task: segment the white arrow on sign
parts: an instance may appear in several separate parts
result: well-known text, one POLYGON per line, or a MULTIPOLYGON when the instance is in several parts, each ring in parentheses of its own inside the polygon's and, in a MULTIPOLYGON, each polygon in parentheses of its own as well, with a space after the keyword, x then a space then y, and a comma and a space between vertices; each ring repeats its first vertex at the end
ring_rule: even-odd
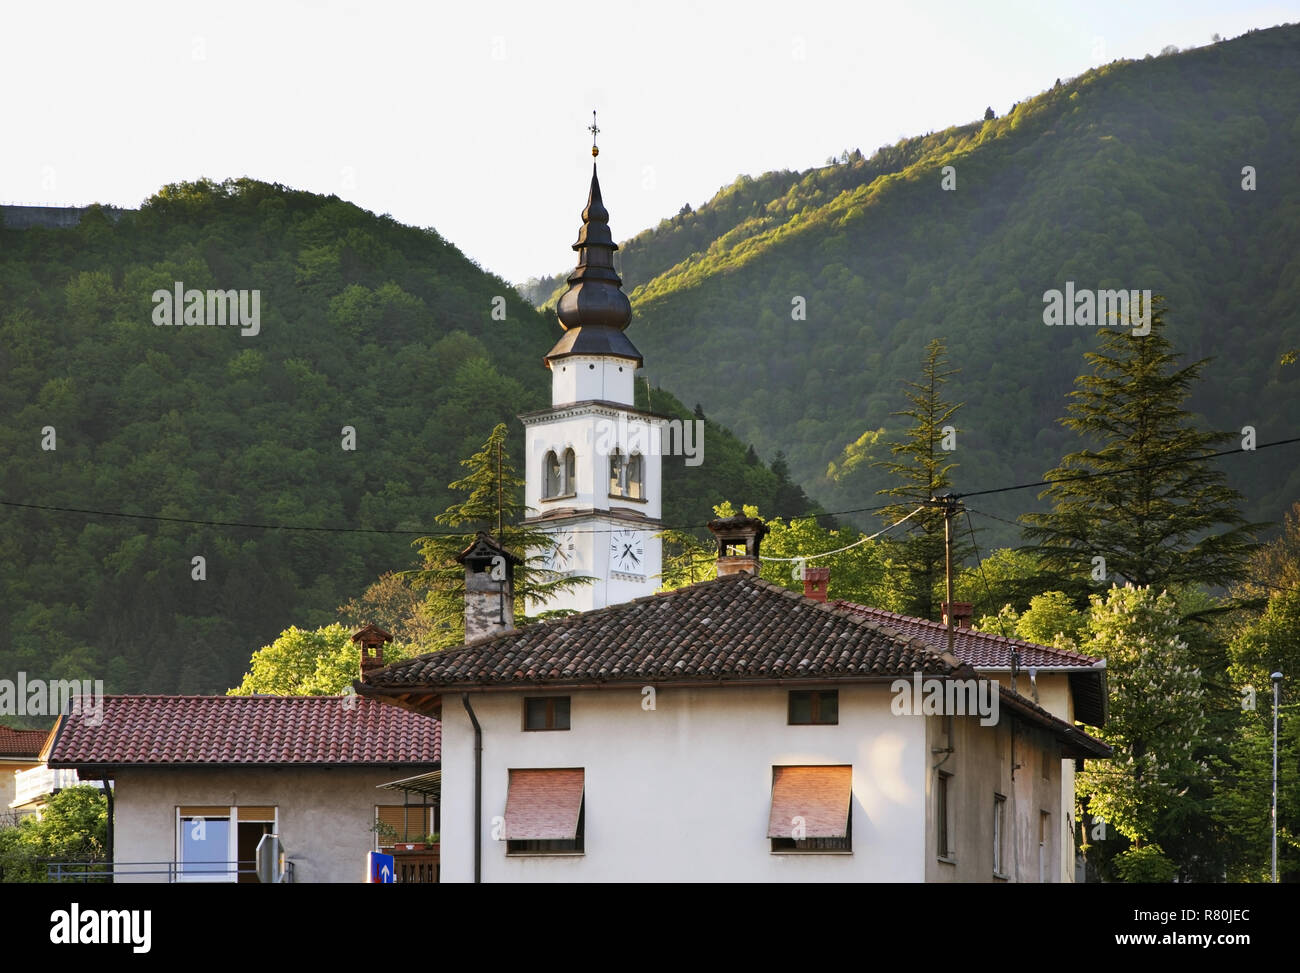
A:
POLYGON ((381 874, 383 881, 383 883, 387 883, 389 878, 389 870, 386 865, 381 869, 381 874))

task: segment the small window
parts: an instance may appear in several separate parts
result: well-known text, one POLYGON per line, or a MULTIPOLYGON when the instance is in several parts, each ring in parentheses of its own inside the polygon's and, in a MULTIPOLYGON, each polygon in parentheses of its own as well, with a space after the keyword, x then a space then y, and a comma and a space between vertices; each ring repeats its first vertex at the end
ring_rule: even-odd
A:
POLYGON ((935 798, 936 850, 938 858, 945 860, 952 860, 949 827, 950 774, 939 772, 937 776, 935 798))
POLYGON ((545 454, 543 474, 543 499, 561 496, 561 469, 559 461, 554 451, 549 451, 545 454))
POLYGON ((576 458, 573 448, 568 448, 565 452, 560 486, 563 496, 573 496, 576 492, 576 458))
POLYGON ((995 876, 1002 877, 1006 875, 1004 858, 1006 797, 995 793, 993 811, 993 872, 995 876))
POLYGON ((638 453, 633 453, 628 460, 627 467, 625 496, 632 499, 644 499, 644 464, 643 457, 638 453))
POLYGON ((1051 768, 1053 752, 1052 747, 1054 742, 1048 738, 1045 742, 1043 750, 1041 752, 1041 776, 1045 781, 1051 778, 1051 768))
POLYGON ((822 691, 793 691, 789 692, 788 721, 789 725, 838 725, 838 693, 835 689, 822 691))
POLYGON ((610 453, 609 478, 609 495, 615 497, 627 496, 627 478, 628 468, 626 459, 621 451, 616 448, 610 453))
POLYGON ((1040 811, 1039 844, 1039 883, 1048 882, 1051 854, 1049 840, 1051 836, 1051 814, 1047 811, 1040 811))
POLYGON ((570 730, 570 697, 564 696, 554 697, 527 697, 524 701, 524 730, 570 730))

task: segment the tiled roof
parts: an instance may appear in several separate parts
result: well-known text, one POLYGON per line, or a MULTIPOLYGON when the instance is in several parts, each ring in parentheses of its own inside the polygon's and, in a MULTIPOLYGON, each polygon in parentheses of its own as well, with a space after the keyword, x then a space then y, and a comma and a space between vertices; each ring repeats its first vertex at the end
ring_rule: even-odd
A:
POLYGON ((399 662, 372 673, 356 686, 363 693, 377 689, 393 694, 405 689, 557 684, 697 682, 895 677, 916 672, 944 676, 960 668, 958 661, 908 636, 742 572, 590 612, 535 624, 458 647, 399 662))
POLYGON ((188 696, 111 695, 103 698, 102 722, 92 725, 83 714, 65 715, 49 758, 50 767, 83 767, 133 765, 339 765, 440 764, 441 727, 434 719, 360 697, 188 696))
MULTIPOLYGON (((1010 668, 1012 648, 1020 652, 1020 668, 1088 668, 1098 665, 1099 659, 1076 652, 1058 649, 1000 635, 958 627, 954 632, 953 653, 962 661, 977 667, 1010 668)), ((909 637, 919 639, 937 650, 945 650, 947 645, 947 628, 943 623, 899 614, 843 600, 832 602, 835 607, 891 628, 909 637)))
POLYGON ((43 747, 49 732, 48 730, 20 730, 0 725, 0 758, 34 759, 38 757, 43 747))

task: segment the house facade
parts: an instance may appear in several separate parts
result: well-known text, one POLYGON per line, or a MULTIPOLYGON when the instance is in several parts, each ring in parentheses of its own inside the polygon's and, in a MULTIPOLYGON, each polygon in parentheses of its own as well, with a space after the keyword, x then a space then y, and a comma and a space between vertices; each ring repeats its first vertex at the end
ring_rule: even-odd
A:
MULTIPOLYGON (((953 603, 952 654, 977 670, 980 674, 1015 692, 1020 692, 1053 715, 1066 722, 1098 727, 1106 724, 1108 695, 1105 660, 1070 650, 1047 646, 970 628, 971 604, 953 603)), ((926 643, 939 652, 947 649, 949 634, 947 623, 907 616, 839 599, 832 605, 926 643)), ((1059 768, 1063 817, 1051 822, 1062 844, 1059 856, 1062 881, 1075 881, 1084 871, 1076 855, 1075 796, 1075 763, 1065 759, 1059 768)), ((805 594, 825 601, 830 570, 823 568, 806 571, 805 594)))
POLYGON ((50 754, 49 767, 74 769, 84 778, 111 780, 111 848, 116 882, 256 882, 253 866, 257 845, 265 834, 279 835, 294 882, 356 882, 365 880, 366 854, 380 846, 378 822, 409 822, 402 839, 436 830, 436 820, 427 806, 407 808, 408 800, 383 785, 440 769, 440 726, 436 721, 354 697, 295 697, 105 696, 101 724, 90 727, 76 714, 62 716, 50 754))
MULTIPOLYGON (((479 631, 469 644, 372 671, 355 685, 359 694, 441 720, 446 759, 442 777, 443 881, 1059 881, 1063 875, 1057 825, 1063 818, 1061 760, 1110 755, 1107 747, 1024 697, 997 686, 954 657, 894 630, 756 578, 762 522, 736 518, 711 524, 720 541, 719 577, 690 587, 516 630, 479 631), (994 706, 911 706, 916 685, 961 704, 977 700, 994 706)), ((466 564, 467 574, 491 558, 491 540, 481 536, 466 564)))

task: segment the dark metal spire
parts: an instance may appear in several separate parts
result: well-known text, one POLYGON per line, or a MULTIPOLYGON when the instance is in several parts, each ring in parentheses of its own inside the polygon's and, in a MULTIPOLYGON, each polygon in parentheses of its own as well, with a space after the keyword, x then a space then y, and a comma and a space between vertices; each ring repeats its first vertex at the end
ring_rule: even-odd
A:
MULTIPOLYGON (((567 280, 569 287, 557 304, 557 313, 566 333, 546 357, 548 361, 566 355, 611 355, 641 361, 641 355, 623 333, 631 318, 631 304, 621 289, 622 282, 614 267, 613 254, 617 249, 608 224, 609 214, 603 203, 594 161, 588 201, 582 213, 583 224, 572 248, 579 253, 577 266, 567 280)), ((593 111, 593 156, 597 153, 595 115, 593 111)))

